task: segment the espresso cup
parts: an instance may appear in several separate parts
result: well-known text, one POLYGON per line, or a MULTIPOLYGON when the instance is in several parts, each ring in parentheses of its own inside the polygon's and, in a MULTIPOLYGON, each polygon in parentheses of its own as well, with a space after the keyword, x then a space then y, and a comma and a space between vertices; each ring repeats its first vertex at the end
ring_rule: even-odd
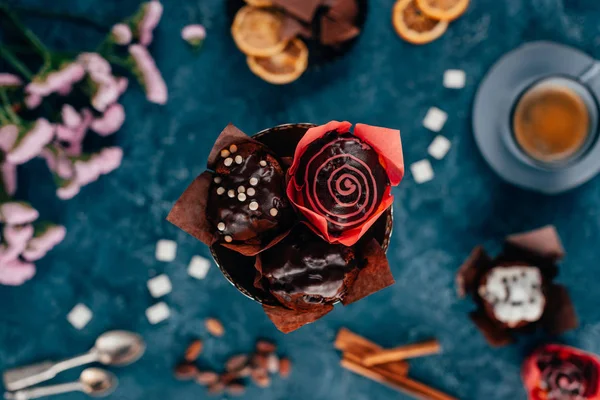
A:
POLYGON ((511 134, 507 144, 514 154, 522 161, 541 169, 551 169, 562 168, 576 161, 583 156, 595 140, 598 120, 598 109, 594 97, 583 84, 573 79, 557 76, 541 79, 530 85, 522 91, 515 102, 510 119, 511 134))

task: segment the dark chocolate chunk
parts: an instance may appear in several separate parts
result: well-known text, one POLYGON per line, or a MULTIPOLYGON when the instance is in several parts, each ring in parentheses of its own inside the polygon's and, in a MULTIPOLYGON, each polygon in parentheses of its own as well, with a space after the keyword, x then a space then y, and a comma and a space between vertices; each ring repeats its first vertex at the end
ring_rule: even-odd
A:
POLYGON ((354 281, 358 272, 358 267, 353 248, 342 245, 329 244, 321 239, 302 223, 292 231, 284 240, 261 254, 260 259, 263 277, 267 282, 267 289, 285 306, 292 309, 306 309, 317 305, 330 304, 342 299, 348 288, 354 281))
POLYGON ((311 23, 314 17, 317 10, 322 4, 323 0, 272 0, 274 5, 280 7, 285 11, 290 14, 307 23, 311 23))
POLYGON ((327 221, 329 233, 334 236, 338 236, 345 231, 358 227, 377 211, 385 192, 389 186, 388 175, 379 160, 379 156, 376 151, 367 144, 349 133, 340 135, 336 132, 330 132, 312 143, 301 157, 299 167, 296 173, 296 182, 303 185, 304 205, 316 213, 324 216, 327 221))
POLYGON ((252 142, 248 142, 237 145, 233 144, 221 150, 219 157, 215 162, 215 173, 210 191, 207 216, 213 228, 218 241, 225 243, 241 243, 245 244, 266 241, 263 237, 265 233, 270 232, 269 239, 275 237, 278 226, 290 218, 291 212, 290 206, 284 191, 284 173, 279 163, 264 147, 252 142))
POLYGON ((347 41, 359 35, 360 31, 358 28, 349 22, 342 20, 333 20, 326 16, 321 19, 321 34, 320 39, 322 44, 329 46, 334 46, 347 41))
POLYGON ((339 21, 345 21, 350 23, 354 23, 359 11, 358 7, 357 0, 328 0, 328 4, 330 8, 327 13, 327 16, 334 20, 339 21))
POLYGON ((286 15, 283 20, 281 31, 281 37, 285 40, 289 40, 294 38, 299 35, 303 37, 308 38, 312 37, 312 31, 307 27, 297 20, 291 17, 286 15))

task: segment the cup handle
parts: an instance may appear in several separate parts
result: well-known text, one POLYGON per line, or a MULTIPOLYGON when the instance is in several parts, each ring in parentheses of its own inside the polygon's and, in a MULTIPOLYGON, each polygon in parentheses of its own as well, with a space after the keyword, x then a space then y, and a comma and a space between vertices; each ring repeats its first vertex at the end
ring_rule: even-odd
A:
POLYGON ((600 61, 595 61, 581 76, 580 74, 579 80, 586 85, 591 88, 591 89, 596 95, 600 97, 600 61))

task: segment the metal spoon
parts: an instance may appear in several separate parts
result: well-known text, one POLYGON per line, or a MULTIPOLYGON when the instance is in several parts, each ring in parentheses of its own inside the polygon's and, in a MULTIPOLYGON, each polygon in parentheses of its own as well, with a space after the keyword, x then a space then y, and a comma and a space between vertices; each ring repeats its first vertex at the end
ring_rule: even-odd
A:
POLYGON ((125 331, 109 331, 98 337, 94 346, 89 352, 72 358, 57 362, 48 361, 24 367, 8 370, 3 374, 3 378, 6 389, 10 391, 14 391, 29 387, 39 383, 53 378, 59 373, 68 369, 94 362, 99 362, 105 365, 116 365, 120 366, 129 364, 139 359, 143 354, 145 350, 145 344, 141 336, 131 332, 125 331))
POLYGON ((5 393, 5 399, 10 400, 27 400, 52 395, 75 391, 81 391, 93 397, 102 397, 106 396, 114 391, 118 384, 117 378, 110 372, 97 368, 87 368, 81 374, 78 381, 62 384, 46 386, 23 390, 12 393, 5 393))

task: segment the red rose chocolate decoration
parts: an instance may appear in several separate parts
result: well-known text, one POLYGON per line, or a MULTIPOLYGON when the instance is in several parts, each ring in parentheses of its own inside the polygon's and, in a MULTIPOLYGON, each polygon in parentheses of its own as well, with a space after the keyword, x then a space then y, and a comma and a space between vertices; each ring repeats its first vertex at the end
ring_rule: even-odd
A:
POLYGON ((369 228, 393 202, 390 186, 399 184, 404 172, 402 149, 399 131, 360 124, 355 125, 354 134, 349 133, 351 123, 334 121, 324 125, 310 129, 298 144, 294 157, 293 163, 288 172, 289 179, 287 193, 290 200, 309 221, 313 230, 330 243, 338 243, 348 246, 354 245, 369 228))
POLYGON ((600 361, 596 356, 571 347, 559 345, 546 345, 536 351, 524 361, 522 372, 523 380, 530 400, 600 400, 600 387, 599 383, 600 361))

